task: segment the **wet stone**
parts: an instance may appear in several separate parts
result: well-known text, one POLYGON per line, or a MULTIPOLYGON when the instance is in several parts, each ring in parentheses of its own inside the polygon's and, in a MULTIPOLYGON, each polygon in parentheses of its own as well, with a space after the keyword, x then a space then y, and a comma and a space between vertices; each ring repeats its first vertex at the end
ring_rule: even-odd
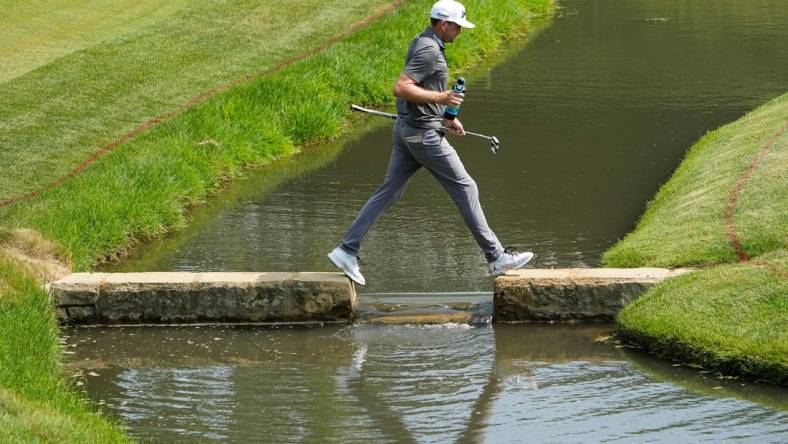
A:
POLYGON ((667 278, 683 274, 692 270, 673 270, 649 268, 639 269, 553 269, 545 270, 529 269, 512 272, 496 279, 494 294, 494 321, 501 322, 558 321, 613 321, 620 310, 627 304, 633 301, 650 288, 667 278))
MULTIPOLYGON (((50 290, 62 300, 95 300, 92 314, 85 310, 85 319, 90 318, 91 323, 123 324, 129 323, 256 322, 351 321, 356 303, 355 289, 346 277, 337 273, 304 273, 304 279, 300 280, 301 273, 239 273, 237 281, 233 281, 234 273, 128 273, 104 274, 98 283, 92 274, 84 273, 85 281, 89 281, 97 289, 90 299, 82 296, 79 276, 70 275, 66 284, 55 282, 50 290), (78 289, 76 298, 72 298, 71 292, 78 289), (215 282, 210 281, 211 277, 219 279, 215 282)), ((74 322, 81 321, 77 316, 69 316, 74 322)))
POLYGON ((61 306, 76 305, 91 305, 95 303, 98 296, 98 285, 90 283, 67 282, 60 285, 52 285, 49 290, 57 304, 61 306))
POLYGON ((65 308, 66 316, 68 320, 80 320, 89 321, 95 319, 96 314, 96 310, 94 306, 73 306, 65 308))

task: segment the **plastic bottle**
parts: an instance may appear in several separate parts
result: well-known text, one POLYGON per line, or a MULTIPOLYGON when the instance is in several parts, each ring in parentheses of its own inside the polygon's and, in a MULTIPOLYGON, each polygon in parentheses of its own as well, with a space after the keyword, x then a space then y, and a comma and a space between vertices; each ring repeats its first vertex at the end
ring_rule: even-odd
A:
MULTIPOLYGON (((455 119, 459 113, 459 104, 457 107, 449 105, 445 107, 444 118, 451 120, 455 119)), ((465 85, 465 80, 463 77, 459 77, 456 82, 452 89, 453 92, 461 94, 465 94, 466 90, 465 85)))

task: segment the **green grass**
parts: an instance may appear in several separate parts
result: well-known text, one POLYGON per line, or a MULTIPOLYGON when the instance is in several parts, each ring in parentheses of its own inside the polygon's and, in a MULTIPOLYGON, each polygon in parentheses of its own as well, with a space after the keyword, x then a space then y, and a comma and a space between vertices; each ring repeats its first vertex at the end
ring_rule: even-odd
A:
POLYGON ((788 385, 788 208, 788 133, 773 139, 788 120, 788 93, 760 107, 738 120, 706 135, 691 148, 679 168, 649 204, 636 229, 603 255, 603 265, 615 267, 661 266, 665 267, 693 266, 705 269, 660 284, 621 312, 618 319, 620 335, 656 353, 727 374, 738 374, 788 385), (734 227, 751 262, 740 263, 725 229, 726 206, 737 181, 770 140, 774 140, 771 150, 761 160, 741 190, 733 215, 734 227))
MULTIPOLYGON (((691 147, 681 165, 648 205, 646 211, 634 231, 604 254, 602 261, 605 266, 614 267, 656 266, 661 267, 702 266, 733 262, 738 260, 724 229, 726 206, 731 192, 740 176, 751 161, 788 119, 788 93, 762 106, 738 120, 708 134, 691 147)), ((770 251, 788 247, 788 134, 784 134, 776 142, 742 189, 734 214, 734 224, 747 254, 754 257, 770 251)))
MULTIPOLYGON (((726 374, 737 374, 788 385, 788 282, 785 278, 761 265, 754 263, 724 265, 688 274, 665 282, 637 300, 622 311, 618 319, 620 332, 626 337, 644 345, 648 350, 683 362, 692 363, 726 374)), ((788 252, 784 250, 764 256, 762 260, 788 268, 788 252)))
MULTIPOLYGON (((243 168, 295 152, 302 146, 326 140, 342 132, 348 123, 350 102, 385 106, 392 103, 391 87, 402 66, 404 54, 410 39, 426 26, 430 1, 408 2, 394 13, 365 28, 320 54, 217 96, 164 124, 154 127, 111 153, 72 180, 31 200, 0 211, 0 216, 14 226, 33 228, 61 246, 77 269, 85 270, 132 247, 139 240, 155 237, 186 224, 185 209, 219 189, 225 179, 241 173, 243 168)), ((466 33, 446 51, 456 73, 489 55, 508 37, 527 32, 533 15, 544 16, 550 12, 549 0, 511 0, 503 2, 465 2, 478 27, 466 33)))
POLYGON ((36 279, 10 260, 0 254, 0 442, 7 443, 54 442, 80 442, 97 443, 128 442, 122 432, 104 417, 90 410, 85 400, 66 383, 60 365, 62 352, 59 337, 59 331, 49 297, 41 288, 36 279))
POLYGON ((30 0, 22 2, 15 0, 0 0, 0 9, 4 12, 0 17, 0 28, 13 31, 0 33, 0 84, 75 51, 91 47, 97 44, 160 22, 190 3, 188 0, 172 0, 165 2, 153 0, 94 0, 90 2, 76 2, 69 0, 30 0))
POLYGON ((226 84, 246 74, 272 68, 285 59, 317 46, 339 31, 378 10, 391 0, 305 0, 297 2, 237 0, 219 2, 200 0, 157 3, 105 0, 64 8, 38 1, 32 4, 17 2, 3 9, 2 20, 15 32, 4 32, 1 42, 6 47, 0 68, 0 79, 12 78, 0 84, 0 163, 6 173, 0 175, 0 200, 6 200, 35 190, 71 170, 97 150, 146 121, 173 109, 204 91, 226 84), (61 45, 65 51, 77 49, 22 75, 18 72, 57 55, 61 45), (26 61, 36 49, 44 51, 41 61, 26 61), (27 48, 20 40, 34 46, 29 51, 19 51, 15 47, 27 48), (28 28, 39 29, 29 39, 28 28), (117 13, 107 15, 105 7, 117 13))

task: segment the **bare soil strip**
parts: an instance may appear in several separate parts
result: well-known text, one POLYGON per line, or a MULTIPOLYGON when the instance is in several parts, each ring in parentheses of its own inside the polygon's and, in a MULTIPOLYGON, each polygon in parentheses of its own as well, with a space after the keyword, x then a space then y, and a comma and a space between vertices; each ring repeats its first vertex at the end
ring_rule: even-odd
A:
POLYGON ((738 234, 735 229, 733 218, 734 212, 739 194, 741 190, 760 163, 762 159, 766 156, 773 146, 776 140, 780 138, 788 127, 788 120, 783 125, 770 139, 761 151, 756 155, 740 177, 731 192, 726 208, 726 215, 725 224, 727 235, 738 257, 740 262, 746 262, 750 260, 749 256, 743 248, 738 234))

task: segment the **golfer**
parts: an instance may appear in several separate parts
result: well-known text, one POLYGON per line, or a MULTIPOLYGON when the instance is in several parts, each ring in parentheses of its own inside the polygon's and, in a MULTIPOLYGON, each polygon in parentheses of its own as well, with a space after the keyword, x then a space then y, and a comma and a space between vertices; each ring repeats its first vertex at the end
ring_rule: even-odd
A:
POLYGON ((533 256, 532 252, 517 253, 504 248, 488 225, 480 204, 477 185, 467 172, 457 153, 446 139, 442 126, 457 135, 464 135, 463 125, 458 118, 447 119, 443 117, 446 105, 460 106, 465 96, 447 89, 448 67, 444 52, 445 44, 453 42, 464 28, 471 28, 475 26, 465 18, 466 13, 463 5, 453 0, 439 0, 431 9, 431 25, 413 39, 408 50, 405 66, 393 88, 396 99, 398 116, 393 132, 393 148, 384 181, 363 207, 339 246, 327 255, 333 264, 344 271, 347 276, 359 285, 366 285, 359 268, 358 255, 365 235, 383 212, 403 195, 406 185, 417 170, 424 167, 437 179, 456 204, 465 222, 488 261, 491 274, 496 276, 525 265, 533 256))

